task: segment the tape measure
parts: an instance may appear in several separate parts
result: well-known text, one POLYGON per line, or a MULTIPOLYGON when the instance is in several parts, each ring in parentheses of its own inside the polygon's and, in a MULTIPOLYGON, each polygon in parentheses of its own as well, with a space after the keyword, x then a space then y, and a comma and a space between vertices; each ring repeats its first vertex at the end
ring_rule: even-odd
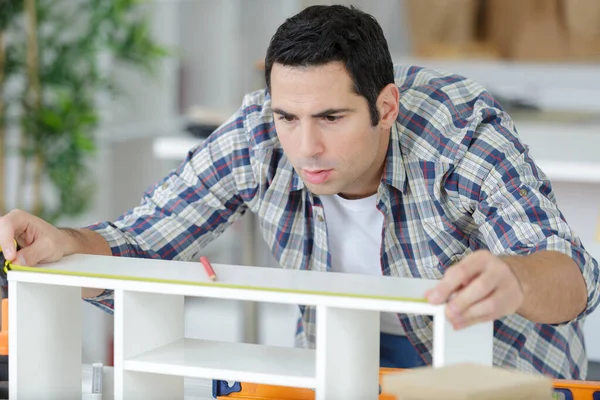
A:
MULTIPOLYGON (((5 258, 5 257, 2 251, 2 248, 0 246, 0 262, 1 266, 0 273, 0 277, 2 280, 2 284, 5 285, 7 284, 7 274, 10 269, 11 271, 11 262, 5 258)), ((15 239, 15 244, 17 251, 20 250, 20 246, 18 244, 15 239)))

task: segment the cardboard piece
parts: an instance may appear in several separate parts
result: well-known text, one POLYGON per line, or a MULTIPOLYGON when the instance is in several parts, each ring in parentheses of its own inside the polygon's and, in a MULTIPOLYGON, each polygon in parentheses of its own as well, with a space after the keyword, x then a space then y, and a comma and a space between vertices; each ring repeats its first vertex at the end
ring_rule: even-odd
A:
POLYGON ((478 36, 479 0, 404 0, 406 16, 404 18, 408 26, 412 52, 416 57, 437 58, 481 58, 491 59, 500 57, 498 51, 488 43, 482 43, 478 36))
POLYGON ((409 29, 410 39, 413 55, 420 57, 447 58, 470 58, 503 59, 541 62, 570 60, 581 61, 600 61, 600 1, 594 0, 405 0, 405 19, 409 29))
POLYGON ((565 60, 596 61, 600 58, 600 3, 596 0, 487 0, 483 24, 485 37, 498 48, 502 57, 507 59, 529 61, 561 61, 565 60))
POLYGON ((495 367, 466 363, 437 368, 427 367, 415 369, 396 374, 389 374, 382 377, 382 387, 384 393, 396 396, 397 400, 507 400, 548 400, 552 399, 553 384, 550 378, 523 372, 495 367))

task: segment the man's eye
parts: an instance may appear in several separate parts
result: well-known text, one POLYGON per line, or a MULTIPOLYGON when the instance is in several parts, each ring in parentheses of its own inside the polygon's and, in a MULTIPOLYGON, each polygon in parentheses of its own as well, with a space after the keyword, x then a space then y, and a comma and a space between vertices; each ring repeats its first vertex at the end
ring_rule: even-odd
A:
POLYGON ((291 116, 280 116, 279 119, 280 120, 287 122, 292 122, 294 121, 295 117, 291 116))
POLYGON ((326 116, 325 119, 328 122, 336 122, 343 118, 340 116, 333 116, 329 115, 331 116, 326 116))

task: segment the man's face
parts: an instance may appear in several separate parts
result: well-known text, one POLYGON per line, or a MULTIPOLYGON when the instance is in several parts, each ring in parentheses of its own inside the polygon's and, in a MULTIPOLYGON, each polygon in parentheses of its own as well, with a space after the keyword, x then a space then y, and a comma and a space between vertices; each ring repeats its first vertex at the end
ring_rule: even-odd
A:
POLYGON ((274 64, 271 73, 271 96, 277 134, 286 155, 309 190, 318 195, 339 194, 347 198, 359 198, 368 196, 376 192, 380 181, 388 145, 391 123, 397 113, 397 96, 396 100, 396 114, 390 115, 385 100, 377 99, 383 120, 376 127, 372 126, 367 100, 352 91, 353 83, 342 63, 333 62, 322 66, 308 67, 291 67, 274 64))

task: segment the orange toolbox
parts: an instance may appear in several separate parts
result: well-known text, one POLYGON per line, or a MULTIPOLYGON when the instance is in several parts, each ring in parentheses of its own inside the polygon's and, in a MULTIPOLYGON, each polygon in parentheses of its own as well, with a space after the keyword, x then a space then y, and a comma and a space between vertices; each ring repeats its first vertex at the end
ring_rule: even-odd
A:
MULTIPOLYGON (((219 400, 315 400, 315 393, 312 389, 298 388, 240 382, 235 382, 232 386, 224 381, 213 381, 213 396, 219 400)), ((553 382, 554 390, 553 398, 557 400, 600 400, 600 382, 555 379, 553 382)), ((390 373, 395 373, 403 371, 398 369, 380 368, 380 376, 390 373)), ((396 400, 395 396, 383 393, 379 396, 379 400, 396 400)))

